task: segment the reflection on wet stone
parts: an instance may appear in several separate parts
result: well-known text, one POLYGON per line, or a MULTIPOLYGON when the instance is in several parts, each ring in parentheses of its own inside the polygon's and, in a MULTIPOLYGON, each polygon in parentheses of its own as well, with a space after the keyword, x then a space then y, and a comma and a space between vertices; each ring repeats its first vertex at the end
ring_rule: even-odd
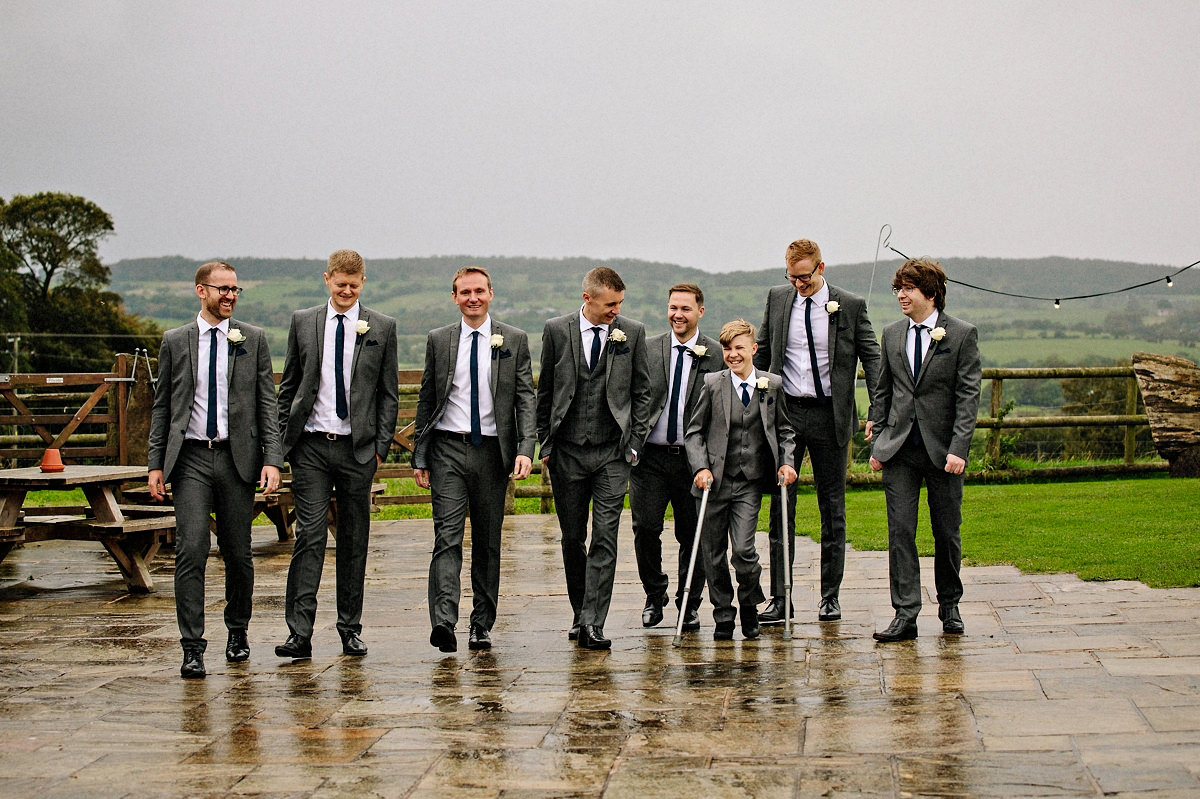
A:
POLYGON ((372 650, 365 659, 342 657, 335 627, 333 584, 323 586, 311 661, 274 659, 271 647, 287 634, 281 614, 289 552, 266 527, 256 532, 256 591, 249 663, 224 663, 220 559, 209 563, 208 679, 182 682, 167 557, 158 559, 160 594, 130 597, 115 579, 96 580, 97 560, 72 574, 83 550, 65 541, 30 545, 9 557, 0 573, 0 752, 5 798, 269 795, 300 797, 539 797, 942 797, 1111 796, 1147 799, 1200 794, 1200 589, 1154 592, 1135 583, 1096 584, 1061 575, 1024 576, 1003 566, 964 570, 967 637, 942 638, 933 613, 923 612, 917 641, 878 646, 869 634, 889 621, 886 553, 848 553, 841 623, 815 622, 819 550, 808 538, 797 539, 796 621, 790 642, 776 626, 754 641, 714 642, 706 602, 702 629, 674 648, 672 626, 640 627, 642 595, 625 519, 613 608, 605 629, 615 643, 610 653, 580 651, 565 635, 569 618, 555 519, 525 515, 506 522, 500 611, 489 652, 467 652, 460 622, 460 652, 448 655, 429 647, 425 585, 430 527, 425 521, 377 523, 372 529, 364 639, 372 650))

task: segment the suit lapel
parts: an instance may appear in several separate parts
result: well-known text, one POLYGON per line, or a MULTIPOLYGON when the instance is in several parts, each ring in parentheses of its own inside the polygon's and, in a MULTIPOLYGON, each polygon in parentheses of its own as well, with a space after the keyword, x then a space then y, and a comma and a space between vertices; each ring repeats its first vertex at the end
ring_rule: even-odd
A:
MULTIPOLYGON (((227 341, 226 346, 228 351, 227 364, 227 387, 232 385, 234 372, 236 361, 236 345, 230 345, 227 341)), ((230 318, 229 329, 231 332, 235 329, 239 329, 236 320, 230 318)))
POLYGON ((458 325, 447 332, 444 387, 442 397, 448 398, 452 390, 457 360, 457 353, 464 323, 460 320, 458 325))
POLYGON ((326 321, 327 309, 327 305, 319 307, 314 315, 314 324, 315 328, 314 339, 314 346, 316 358, 316 373, 319 379, 323 362, 323 350, 324 332, 326 321))
MULTIPOLYGON (((358 361, 365 342, 365 336, 358 335, 356 329, 351 329, 346 331, 347 335, 353 335, 355 340, 352 359, 351 378, 352 383, 356 373, 358 361)), ((359 321, 367 323, 368 328, 370 325, 370 312, 364 307, 360 305, 359 321)))
POLYGON ((786 292, 781 292, 781 300, 777 322, 774 326, 772 348, 773 352, 780 353, 780 367, 781 371, 787 344, 787 337, 790 325, 790 318, 793 311, 797 293, 793 288, 786 292))
MULTIPOLYGON (((582 346, 580 329, 581 317, 579 312, 569 317, 567 335, 568 341, 571 348, 574 363, 577 371, 581 366, 586 368, 587 364, 582 353, 582 346)), ((572 386, 574 382, 574 371, 572 377, 572 386)))
POLYGON ((621 329, 619 325, 620 317, 618 316, 609 327, 608 335, 602 346, 600 358, 606 361, 605 380, 605 386, 607 387, 613 372, 611 355, 614 331, 621 329))
MULTIPOLYGON (((493 350, 490 345, 491 341, 481 342, 481 345, 486 345, 485 353, 485 357, 491 358, 489 373, 489 386, 491 395, 494 402, 496 394, 497 381, 500 364, 500 352, 503 348, 503 344, 500 348, 493 350), (496 356, 492 359, 492 353, 496 356)), ((492 331, 493 335, 498 333, 503 337, 504 335, 499 323, 494 320, 492 322, 492 331)))
MULTIPOLYGON (((827 313, 828 330, 827 335, 828 360, 831 383, 833 382, 833 374, 835 366, 835 360, 837 349, 837 334, 838 326, 835 313, 827 313)), ((838 303, 839 307, 838 313, 842 313, 843 309, 841 301, 840 294, 835 287, 829 284, 829 300, 838 303)))
POLYGON ((189 383, 188 395, 194 395, 198 373, 198 344, 199 336, 197 323, 194 319, 187 327, 186 331, 187 339, 187 355, 189 366, 186 372, 189 383))

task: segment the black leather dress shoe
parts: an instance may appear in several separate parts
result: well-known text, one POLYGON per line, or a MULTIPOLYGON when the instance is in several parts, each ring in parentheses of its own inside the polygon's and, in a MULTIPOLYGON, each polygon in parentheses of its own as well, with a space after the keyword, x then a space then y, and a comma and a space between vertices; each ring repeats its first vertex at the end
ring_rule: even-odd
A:
POLYGON ((232 662, 242 662, 248 659, 250 654, 250 650, 245 630, 230 630, 228 634, 228 640, 225 655, 227 661, 232 662))
POLYGON ((368 649, 358 633, 352 632, 342 634, 342 650, 344 655, 357 657, 366 656, 368 649))
POLYGON ((275 646, 275 654, 279 657, 290 658, 294 660, 311 658, 312 652, 310 639, 305 638, 295 634, 290 634, 284 644, 275 646))
POLYGON ((477 624, 471 624, 469 630, 469 636, 468 645, 470 650, 477 650, 490 649, 492 645, 489 631, 485 628, 477 624))
POLYGON ((203 654, 202 650, 196 649, 185 649, 183 661, 180 672, 182 678, 189 679, 204 678, 206 673, 203 661, 203 654))
POLYGON ((439 624, 433 627, 429 640, 430 644, 436 647, 443 652, 454 652, 458 650, 457 640, 451 627, 445 624, 439 624))
POLYGON ((573 641, 577 641, 580 635, 581 625, 575 622, 571 627, 568 633, 568 640, 573 641))
POLYGON ((700 630, 701 624, 697 608, 689 608, 686 612, 683 620, 682 631, 687 632, 700 630))
POLYGON ((818 616, 819 621, 835 621, 840 620, 842 616, 839 601, 835 596, 834 598, 824 599, 820 602, 818 616))
POLYGON ((950 635, 961 635, 965 633, 965 627, 962 620, 957 605, 951 606, 943 606, 939 608, 939 616, 943 623, 943 633, 950 635))
POLYGON ((725 621, 716 622, 716 626, 714 634, 714 640, 733 640, 735 623, 731 620, 725 621))
POLYGON ((741 610, 740 615, 742 631, 744 638, 749 639, 757 638, 760 634, 760 626, 758 618, 757 610, 755 606, 750 606, 741 610))
POLYGON ((884 631, 874 633, 873 638, 878 641, 885 642, 893 642, 916 639, 918 632, 916 620, 908 620, 897 616, 884 631))
MULTIPOLYGON (((785 603, 784 597, 774 597, 768 604, 762 613, 758 613, 758 620, 761 625, 772 625, 784 623, 783 607, 785 603)), ((789 618, 794 617, 794 608, 789 606, 789 618)))
POLYGON ((664 619, 663 608, 668 601, 668 596, 665 594, 657 596, 647 596, 642 616, 642 621, 643 627, 647 628, 654 627, 664 619))
POLYGON ((611 648, 612 642, 604 636, 603 628, 595 625, 583 625, 580 629, 578 640, 578 644, 581 648, 585 648, 591 650, 606 650, 611 648))

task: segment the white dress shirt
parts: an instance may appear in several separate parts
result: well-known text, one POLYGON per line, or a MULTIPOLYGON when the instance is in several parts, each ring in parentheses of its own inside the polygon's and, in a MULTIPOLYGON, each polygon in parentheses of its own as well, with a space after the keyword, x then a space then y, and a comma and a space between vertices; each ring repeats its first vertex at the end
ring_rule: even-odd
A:
MULTIPOLYGON (((347 435, 351 433, 350 412, 345 419, 340 419, 336 414, 335 343, 338 313, 331 302, 327 303, 320 377, 317 396, 309 419, 304 429, 310 432, 323 432, 347 435)), ((360 306, 357 302, 344 314, 343 378, 348 412, 350 408, 350 388, 353 360, 357 337, 356 327, 360 314, 360 306)))
MULTIPOLYGON (((197 322, 199 331, 196 369, 195 390, 191 412, 185 435, 187 439, 208 441, 207 428, 210 347, 212 326, 198 313, 197 322)), ((229 353, 228 334, 230 322, 224 318, 216 327, 218 347, 217 352, 217 440, 228 439, 228 375, 229 353)))
POLYGON ((478 332, 480 336, 477 347, 477 381, 481 434, 485 436, 498 436, 490 382, 492 351, 490 343, 492 328, 489 314, 477 330, 460 321, 460 331, 457 354, 450 391, 442 415, 434 427, 438 430, 469 434, 471 430, 470 362, 472 334, 478 332))
POLYGON ((609 332, 609 324, 603 324, 595 325, 586 319, 581 305, 579 316, 581 339, 583 346, 582 352, 584 360, 593 371, 597 365, 590 362, 590 358, 593 336, 592 327, 600 327, 600 352, 599 357, 603 357, 609 332))
POLYGON ((685 359, 681 375, 677 405, 677 432, 676 445, 682 445, 687 421, 685 407, 693 356, 689 353, 699 340, 698 328, 690 339, 682 344, 688 350, 682 353, 677 348, 681 343, 674 335, 670 335, 671 354, 667 361, 666 383, 667 389, 664 407, 647 439, 647 443, 666 445, 670 443, 667 438, 672 384, 677 361, 681 357, 685 359))
MULTIPOLYGON (((786 343, 783 376, 785 392, 791 396, 816 398, 817 394, 813 377, 805 321, 806 299, 797 292, 793 305, 786 343)), ((832 396, 830 374, 829 339, 829 315, 825 306, 829 299, 829 285, 824 281, 822 286, 812 297, 812 306, 810 315, 814 345, 821 383, 825 398, 832 396)))
POLYGON ((749 376, 744 379, 740 377, 731 369, 730 374, 736 400, 740 405, 742 392, 741 390, 742 384, 746 383, 751 401, 755 398, 757 375, 756 369, 752 368, 749 376))
POLYGON ((921 336, 922 346, 922 362, 923 364, 929 352, 932 341, 930 334, 933 328, 937 326, 937 321, 940 313, 935 309, 926 319, 919 322, 910 319, 906 334, 906 352, 911 374, 914 364, 916 336, 913 332, 913 328, 919 325, 923 327, 921 336))

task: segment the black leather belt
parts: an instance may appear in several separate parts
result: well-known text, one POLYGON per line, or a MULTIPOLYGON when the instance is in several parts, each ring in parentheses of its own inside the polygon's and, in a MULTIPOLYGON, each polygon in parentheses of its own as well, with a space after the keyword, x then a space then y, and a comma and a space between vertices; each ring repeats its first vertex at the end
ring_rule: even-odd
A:
MULTIPOLYGON (((471 439, 471 434, 452 431, 441 430, 439 429, 434 432, 441 436, 470 445, 472 444, 471 439)), ((498 436, 487 436, 481 436, 481 445, 489 442, 498 440, 498 436)))
POLYGON ((828 397, 823 398, 787 395, 787 401, 803 407, 825 407, 832 404, 832 399, 828 397))
POLYGON ((644 446, 647 451, 652 451, 663 452, 669 455, 677 456, 686 455, 686 450, 684 445, 676 445, 670 444, 664 445, 648 443, 644 446))
POLYGON ((230 449, 230 439, 221 440, 195 439, 185 439, 185 443, 192 446, 201 447, 212 450, 215 449, 230 449))
POLYGON ((331 441, 336 441, 345 438, 349 438, 351 434, 341 434, 329 432, 317 431, 304 431, 304 435, 315 436, 331 441))

